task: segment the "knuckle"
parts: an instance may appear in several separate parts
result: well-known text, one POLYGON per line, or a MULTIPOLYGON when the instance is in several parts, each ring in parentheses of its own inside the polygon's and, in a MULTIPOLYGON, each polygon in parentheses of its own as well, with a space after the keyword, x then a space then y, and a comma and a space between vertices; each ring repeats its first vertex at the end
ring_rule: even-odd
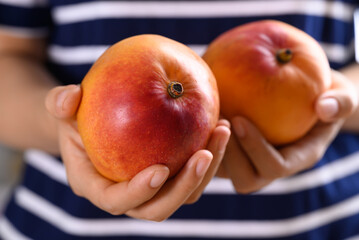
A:
POLYGON ((275 179, 280 178, 286 176, 287 172, 287 165, 283 163, 279 163, 281 164, 278 164, 274 170, 270 172, 269 176, 266 176, 270 179, 275 179))
POLYGON ((256 190, 253 190, 254 186, 253 184, 241 184, 235 183, 237 184, 233 184, 235 191, 240 194, 247 194, 251 193, 256 190))
POLYGON ((71 188, 74 194, 80 197, 84 197, 82 193, 78 188, 72 187, 71 188))
POLYGON ((148 214, 142 217, 143 219, 155 222, 162 222, 166 220, 169 217, 163 214, 148 214))
POLYGON ((105 211, 110 214, 115 216, 119 215, 119 212, 115 209, 107 207, 103 209, 105 210, 105 211))
POLYGON ((253 192, 255 191, 251 189, 253 188, 247 187, 235 187, 235 191, 240 194, 249 194, 253 192))
POLYGON ((297 152, 291 154, 291 158, 290 159, 287 163, 287 172, 286 176, 288 176, 296 173, 303 170, 307 169, 311 167, 320 160, 323 156, 325 151, 325 147, 321 146, 319 148, 317 144, 313 144, 307 148, 307 152, 305 153, 299 151, 295 151, 297 152))
POLYGON ((75 195, 80 197, 84 197, 84 194, 83 196, 82 192, 78 186, 74 182, 69 176, 68 178, 68 183, 72 191, 75 195))
POLYGON ((315 164, 313 163, 316 163, 316 161, 322 158, 324 154, 324 150, 323 150, 320 148, 316 148, 314 149, 313 150, 313 154, 312 154, 314 161, 310 161, 313 162, 309 165, 315 164))
POLYGON ((138 209, 134 208, 136 209, 131 209, 125 212, 126 215, 133 218, 150 221, 155 222, 161 222, 166 220, 169 216, 169 214, 166 215, 166 212, 162 212, 156 208, 154 209, 150 208, 152 209, 144 208, 146 209, 138 209))
POLYGON ((320 159, 323 155, 326 148, 323 144, 323 143, 318 141, 316 142, 310 146, 308 146, 307 151, 309 153, 305 154, 296 153, 295 157, 297 158, 294 160, 310 163, 314 162, 313 163, 318 159, 320 159))
POLYGON ((201 195, 199 194, 193 194, 195 195, 191 195, 186 201, 186 204, 193 204, 195 203, 200 199, 201 195))
POLYGON ((153 218, 152 221, 157 222, 161 222, 165 221, 168 217, 162 216, 157 216, 153 218))
POLYGON ((108 205, 102 205, 102 209, 112 215, 117 216, 123 214, 123 212, 121 210, 114 206, 110 204, 106 204, 108 205))
POLYGON ((98 202, 98 207, 110 214, 116 216, 123 214, 123 210, 119 208, 119 206, 109 202, 108 201, 107 199, 102 196, 104 195, 100 195, 100 196, 97 202, 98 202))
POLYGON ((72 188, 73 191, 75 195, 80 196, 78 197, 83 197, 83 196, 80 190, 76 188, 72 188))
POLYGON ((259 177, 254 177, 249 180, 251 181, 247 181, 239 183, 233 183, 234 190, 239 194, 250 194, 258 191, 265 186, 271 182, 258 176, 259 177))
POLYGON ((270 169, 261 174, 262 178, 269 180, 273 180, 279 178, 285 177, 287 175, 289 166, 287 161, 283 159, 275 161, 274 160, 270 169))

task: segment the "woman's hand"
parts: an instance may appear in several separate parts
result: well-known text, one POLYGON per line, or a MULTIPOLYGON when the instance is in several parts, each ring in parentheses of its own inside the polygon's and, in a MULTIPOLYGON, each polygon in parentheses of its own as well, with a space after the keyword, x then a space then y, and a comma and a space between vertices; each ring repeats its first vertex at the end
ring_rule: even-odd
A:
POLYGON ((70 85, 52 89, 46 99, 46 106, 49 112, 57 119, 60 150, 66 170, 69 183, 75 194, 86 198, 98 207, 114 215, 125 214, 132 217, 156 221, 161 221, 172 215, 182 204, 194 202, 199 198, 206 185, 215 174, 224 154, 230 133, 228 121, 223 120, 219 121, 218 125, 214 131, 208 145, 208 150, 200 150, 191 157, 183 168, 174 178, 168 180, 169 170, 165 165, 156 165, 146 168, 129 181, 117 183, 105 178, 97 172, 87 155, 77 129, 76 120, 76 112, 81 99, 81 90, 79 86, 70 85))
POLYGON ((248 193, 256 191, 269 184, 274 180, 283 177, 289 176, 301 171, 309 168, 321 159, 328 147, 339 131, 346 117, 353 113, 357 106, 358 102, 357 90, 352 85, 340 72, 333 71, 332 76, 333 84, 331 89, 327 91, 318 98, 315 108, 318 115, 319 121, 311 130, 308 134, 299 140, 289 145, 277 148, 268 143, 256 127, 248 120, 240 116, 236 117, 232 120, 233 134, 227 146, 227 151, 217 174, 218 176, 223 177, 230 178, 235 188, 238 193, 248 193))

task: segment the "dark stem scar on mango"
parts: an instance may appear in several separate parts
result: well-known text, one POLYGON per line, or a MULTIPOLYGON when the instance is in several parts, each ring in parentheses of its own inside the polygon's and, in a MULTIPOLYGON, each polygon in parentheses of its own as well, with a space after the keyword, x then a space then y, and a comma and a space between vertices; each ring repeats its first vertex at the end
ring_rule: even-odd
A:
POLYGON ((178 98, 182 96, 184 92, 184 90, 182 84, 178 82, 174 81, 168 84, 167 90, 169 94, 172 98, 178 98))
POLYGON ((288 63, 292 58, 293 57, 293 53, 290 49, 286 48, 284 49, 279 49, 276 53, 276 58, 278 62, 284 64, 284 63, 288 63))

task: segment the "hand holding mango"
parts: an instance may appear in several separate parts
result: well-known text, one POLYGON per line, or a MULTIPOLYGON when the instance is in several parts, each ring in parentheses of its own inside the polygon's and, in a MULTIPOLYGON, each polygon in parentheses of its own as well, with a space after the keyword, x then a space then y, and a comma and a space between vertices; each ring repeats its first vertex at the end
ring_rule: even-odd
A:
POLYGON ((264 20, 241 25, 222 34, 211 43, 203 57, 210 67, 216 78, 219 91, 221 112, 225 118, 231 119, 235 116, 239 115, 247 118, 257 126, 268 141, 275 145, 283 145, 294 141, 302 137, 311 129, 318 119, 315 109, 315 102, 320 95, 331 87, 331 72, 327 58, 320 45, 310 36, 304 32, 292 26, 282 22, 271 20, 264 20))

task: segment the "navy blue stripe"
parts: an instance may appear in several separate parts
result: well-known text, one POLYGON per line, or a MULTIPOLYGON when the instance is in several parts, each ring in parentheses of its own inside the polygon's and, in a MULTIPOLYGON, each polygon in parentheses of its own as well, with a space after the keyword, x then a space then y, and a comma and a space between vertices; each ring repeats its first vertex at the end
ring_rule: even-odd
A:
POLYGON ((328 207, 341 201, 357 194, 359 190, 359 173, 357 173, 325 186, 291 194, 275 195, 232 195, 228 196, 218 195, 203 195, 199 201, 192 205, 185 205, 173 215, 173 218, 179 218, 184 219, 192 214, 196 213, 196 219, 220 219, 221 216, 226 219, 239 220, 253 220, 257 219, 264 220, 284 219, 294 217, 317 210, 321 208, 328 207))
POLYGON ((319 240, 337 240, 346 239, 355 235, 359 234, 359 213, 348 218, 333 222, 329 224, 304 233, 295 235, 290 237, 282 238, 276 238, 279 240, 301 240, 305 239, 310 240, 308 239, 319 240))
POLYGON ((353 134, 345 132, 340 132, 337 136, 332 143, 332 144, 328 149, 325 155, 326 159, 330 161, 332 161, 343 156, 343 152, 347 155, 354 153, 358 151, 359 151, 359 135, 357 134, 353 134))
MULTIPOLYGON (((74 4, 83 3, 87 3, 91 1, 85 0, 48 0, 50 1, 52 6, 61 6, 74 4)), ((358 1, 356 0, 328 0, 328 2, 341 2, 356 5, 354 4, 358 4, 358 1)), ((194 0, 157 0, 157 2, 194 2, 194 0)), ((119 2, 153 2, 153 0, 116 0, 119 2)), ((195 0, 195 2, 220 2, 223 0, 195 0)), ((228 0, 233 2, 248 1, 246 0, 228 0)), ((276 0, 279 1, 287 1, 285 0, 276 0)), ((94 2, 96 2, 96 0, 91 0, 94 2)), ((312 0, 308 0, 306 1, 310 1, 312 0)), ((304 1, 306 0, 302 0, 304 1)))
MULTIPOLYGON (((103 211, 96 207, 90 202, 86 199, 81 197, 76 196, 69 187, 58 182, 53 180, 46 175, 34 168, 30 166, 26 166, 26 168, 23 183, 22 185, 34 192, 36 194, 41 196, 58 207, 63 208, 65 212, 69 213, 71 215, 82 218, 115 218, 117 217, 103 211)), ((122 218, 126 216, 118 216, 122 218)))
MULTIPOLYGON (((359 192, 359 172, 333 183, 320 187, 292 194, 276 195, 203 195, 201 199, 196 203, 191 205, 186 205, 174 214, 172 218, 187 219, 185 218, 208 219, 235 219, 239 220, 252 219, 282 219, 289 218, 313 211, 323 207, 329 206, 349 197, 353 196, 359 192)), ((95 207, 85 199, 75 196, 68 187, 49 178, 41 172, 28 165, 25 172, 24 186, 37 194, 42 196, 49 201, 58 206, 62 206, 64 210, 72 215, 82 218, 114 218, 115 216, 110 215, 95 207)))
MULTIPOLYGON (((25 233, 29 238, 40 240, 46 240, 50 239, 55 240, 78 239, 78 240, 85 239, 103 239, 110 240, 114 239, 141 240, 139 239, 148 240, 165 240, 169 239, 188 240, 208 239, 206 238, 184 238, 170 237, 170 238, 154 236, 155 237, 141 237, 139 228, 139 236, 96 237, 82 237, 70 235, 63 232, 57 228, 39 218, 23 209, 15 205, 13 198, 4 214, 7 216, 19 216, 15 221, 11 222, 20 232, 25 233), (39 226, 41 227, 34 227, 39 226)), ((346 219, 340 220, 316 229, 300 234, 294 235, 290 237, 274 238, 264 238, 269 240, 291 240, 314 239, 320 239, 333 240, 344 239, 359 234, 359 216, 358 214, 346 219)), ((252 240, 258 240, 263 238, 249 238, 252 240)), ((224 240, 228 238, 220 238, 224 240)), ((248 238, 240 238, 244 240, 248 238)))
POLYGON ((331 0, 329 1, 336 2, 341 2, 348 3, 354 5, 354 6, 359 4, 359 1, 357 0, 331 0))
POLYGON ((78 236, 70 235, 62 231, 56 227, 27 211, 17 206, 13 199, 12 199, 5 213, 5 217, 6 215, 9 219, 13 218, 10 216, 17 216, 17 218, 11 221, 12 225, 22 233, 28 237, 32 239, 41 240, 57 240, 76 239, 81 240, 94 239, 104 239, 108 240, 123 239, 128 239, 126 236, 122 237, 102 237, 104 236, 98 237, 82 237, 78 236))
POLYGON ((3 5, 5 4, 0 4, 0 24, 18 27, 31 28, 39 28, 48 27, 52 20, 50 14, 49 9, 43 7, 33 8, 25 8, 3 5))
POLYGON ((80 84, 82 80, 91 67, 93 65, 91 64, 67 65, 57 64, 48 62, 47 66, 49 70, 55 78, 63 84, 65 85, 72 84, 80 84))
MULTIPOLYGON (((323 166, 338 159, 354 153, 359 151, 359 135, 342 132, 337 135, 337 136, 333 141, 332 143, 328 148, 323 157, 312 169, 318 168, 323 166)), ((310 169, 307 170, 303 172, 306 172, 312 170, 310 169)))
POLYGON ((207 18, 163 19, 150 18, 142 19, 140 18, 102 19, 63 25, 59 25, 52 37, 52 43, 64 46, 89 45, 110 45, 125 38, 135 35, 149 33, 162 35, 186 44, 207 44, 222 33, 232 28, 248 22, 270 18, 286 22, 306 31, 314 37, 315 39, 330 43, 339 43, 345 45, 351 43, 353 36, 353 25, 337 20, 314 16, 292 15, 285 15, 283 16, 262 17, 240 18, 242 17, 233 18, 207 18), (337 29, 336 34, 329 35, 328 33, 333 32, 332 28, 337 29), (319 32, 318 29, 324 29, 319 32))
POLYGON ((354 57, 348 59, 348 61, 341 63, 331 61, 329 62, 332 69, 339 70, 346 66, 348 66, 348 65, 356 63, 355 58, 355 56, 352 56, 354 57))

